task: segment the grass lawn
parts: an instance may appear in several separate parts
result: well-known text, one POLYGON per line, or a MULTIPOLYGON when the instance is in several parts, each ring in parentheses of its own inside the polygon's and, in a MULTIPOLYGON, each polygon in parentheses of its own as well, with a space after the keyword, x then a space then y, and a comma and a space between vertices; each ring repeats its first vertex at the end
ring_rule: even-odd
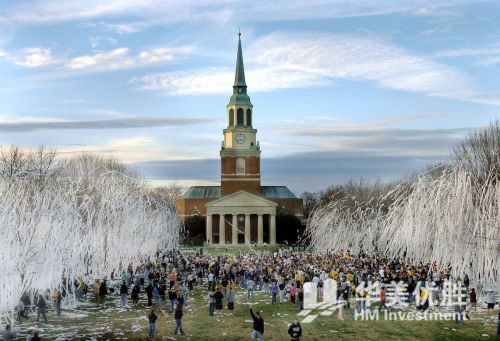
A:
MULTIPOLYGON (((350 319, 349 310, 344 310, 345 321, 338 321, 336 311, 330 316, 318 316, 310 323, 302 324, 304 335, 303 340, 331 340, 335 339, 348 340, 480 340, 495 339, 497 314, 488 315, 484 310, 472 315, 472 319, 457 327, 453 321, 354 321, 350 319)), ((28 328, 36 328, 40 330, 44 340, 48 339, 69 340, 146 340, 147 332, 147 316, 148 310, 144 300, 138 306, 125 309, 117 307, 118 299, 116 295, 109 298, 104 308, 86 300, 78 309, 64 309, 62 317, 58 319, 51 313, 48 315, 49 323, 36 323, 32 314, 29 321, 15 327, 24 341, 28 328)), ((208 316, 208 306, 205 289, 198 289, 190 294, 188 305, 184 310, 183 324, 186 335, 174 337, 175 321, 172 314, 160 313, 157 325, 157 340, 249 340, 252 329, 251 317, 249 313, 247 300, 243 289, 237 289, 234 316, 230 316, 225 308, 221 319, 208 316)), ((298 306, 287 303, 271 306, 268 294, 257 292, 254 302, 254 308, 261 311, 265 321, 265 340, 287 340, 287 327, 293 320, 298 312, 298 306)), ((305 317, 297 317, 301 322, 305 317)))

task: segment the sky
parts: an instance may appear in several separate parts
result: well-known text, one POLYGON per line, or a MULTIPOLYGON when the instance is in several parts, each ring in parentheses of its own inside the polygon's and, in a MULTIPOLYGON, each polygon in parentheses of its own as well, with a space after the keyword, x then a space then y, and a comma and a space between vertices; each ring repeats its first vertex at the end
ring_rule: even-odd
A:
POLYGON ((496 1, 290 0, 285 1, 191 0, 71 0, 5 1, 0 1, 0 146, 18 145, 24 148, 35 148, 41 145, 56 149, 63 157, 83 152, 114 156, 136 169, 155 186, 174 183, 184 188, 191 185, 217 185, 220 180, 219 152, 226 122, 226 106, 232 93, 238 34, 240 28, 248 89, 254 108, 253 122, 262 151, 261 171, 263 185, 287 185, 297 194, 360 178, 372 181, 393 181, 430 164, 449 159, 452 145, 473 129, 484 127, 500 116, 500 2, 496 1))

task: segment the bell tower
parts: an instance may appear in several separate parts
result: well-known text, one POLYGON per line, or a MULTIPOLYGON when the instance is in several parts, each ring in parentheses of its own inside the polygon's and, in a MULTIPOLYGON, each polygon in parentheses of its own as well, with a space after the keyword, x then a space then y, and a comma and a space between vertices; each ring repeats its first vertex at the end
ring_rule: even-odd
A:
POLYGON ((235 76, 235 80, 233 86, 233 93, 227 106, 227 128, 223 129, 224 139, 220 152, 221 160, 221 197, 242 190, 261 196, 260 195, 261 187, 260 174, 260 148, 259 143, 256 139, 257 130, 252 127, 253 106, 247 93, 247 86, 245 81, 245 77, 241 44, 241 33, 239 33, 235 76))

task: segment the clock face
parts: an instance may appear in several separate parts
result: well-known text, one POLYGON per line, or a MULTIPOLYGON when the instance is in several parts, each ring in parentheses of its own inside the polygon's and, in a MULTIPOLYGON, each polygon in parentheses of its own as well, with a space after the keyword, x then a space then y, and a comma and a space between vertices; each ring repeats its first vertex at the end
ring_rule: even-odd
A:
POLYGON ((235 141, 239 144, 243 144, 245 142, 246 138, 244 134, 239 134, 235 136, 235 141))

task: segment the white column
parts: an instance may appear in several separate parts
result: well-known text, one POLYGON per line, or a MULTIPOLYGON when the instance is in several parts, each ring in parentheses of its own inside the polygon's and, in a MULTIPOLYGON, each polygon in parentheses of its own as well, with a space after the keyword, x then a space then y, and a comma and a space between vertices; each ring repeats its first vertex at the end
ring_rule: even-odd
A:
POLYGON ((257 241, 258 246, 262 246, 263 244, 263 216, 264 215, 260 214, 258 216, 258 243, 257 241))
POLYGON ((226 241, 225 240, 225 223, 224 214, 220 214, 219 225, 219 244, 224 245, 226 241))
POLYGON ((276 243, 276 216, 273 214, 271 214, 270 217, 270 245, 275 245, 276 243))
POLYGON ((247 214, 245 216, 245 243, 246 245, 250 245, 251 235, 250 220, 250 216, 251 215, 247 214))
POLYGON ((207 214, 206 217, 206 237, 207 245, 211 245, 213 241, 212 232, 212 215, 207 214))
POLYGON ((232 217, 232 245, 237 245, 238 243, 238 232, 237 225, 238 223, 236 214, 233 214, 232 217))

